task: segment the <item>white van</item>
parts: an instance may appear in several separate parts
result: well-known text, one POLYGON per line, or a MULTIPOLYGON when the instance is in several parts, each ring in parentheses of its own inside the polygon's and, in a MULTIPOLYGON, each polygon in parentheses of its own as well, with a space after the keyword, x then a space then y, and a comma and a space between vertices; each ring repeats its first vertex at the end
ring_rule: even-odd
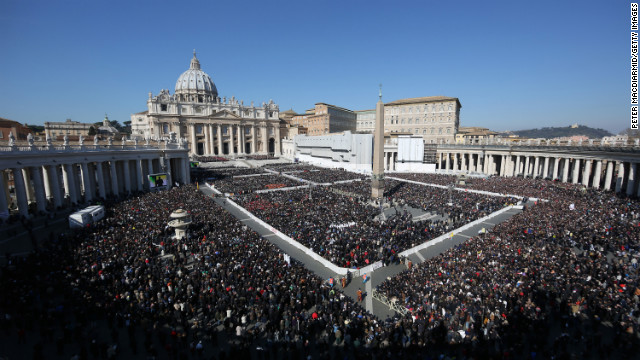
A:
POLYGON ((89 224, 96 222, 105 217, 105 211, 104 206, 100 205, 93 205, 69 215, 69 228, 81 228, 86 226, 89 224))

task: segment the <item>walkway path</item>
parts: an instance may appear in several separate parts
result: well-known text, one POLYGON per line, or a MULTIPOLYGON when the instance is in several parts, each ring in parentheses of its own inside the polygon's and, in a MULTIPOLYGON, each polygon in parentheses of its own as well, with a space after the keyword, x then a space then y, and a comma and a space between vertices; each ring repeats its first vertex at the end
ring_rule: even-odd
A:
MULTIPOLYGON (((306 268, 325 279, 334 278, 336 286, 341 287, 339 279, 344 275, 339 274, 311 256, 297 246, 293 245, 278 235, 278 231, 262 222, 248 216, 242 208, 226 198, 215 197, 218 193, 204 185, 199 188, 204 194, 214 197, 215 202, 233 215, 245 225, 249 227, 278 247, 288 255, 304 264, 306 268)), ((447 234, 440 238, 430 241, 427 246, 418 250, 418 247, 404 251, 409 254, 407 258, 415 265, 436 256, 449 249, 462 243, 471 237, 476 235, 483 229, 488 230, 496 224, 506 220, 522 210, 518 208, 512 207, 495 213, 470 225, 465 226, 463 230, 459 231, 453 230, 453 236, 447 234)), ((368 273, 368 281, 364 282, 362 277, 353 278, 342 291, 348 296, 357 301, 357 291, 361 290, 365 296, 363 301, 366 309, 381 319, 385 319, 394 316, 395 312, 382 302, 372 297, 372 289, 408 268, 405 264, 400 264, 381 267, 368 273)))

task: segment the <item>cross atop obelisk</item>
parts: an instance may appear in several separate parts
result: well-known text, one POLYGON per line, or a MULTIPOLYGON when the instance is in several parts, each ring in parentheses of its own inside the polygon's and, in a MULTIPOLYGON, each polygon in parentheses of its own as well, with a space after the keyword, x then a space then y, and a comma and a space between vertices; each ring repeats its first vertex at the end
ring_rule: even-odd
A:
POLYGON ((384 113, 384 105, 381 99, 382 97, 382 91, 381 93, 382 83, 379 86, 379 100, 376 105, 376 119, 374 137, 374 153, 373 162, 372 185, 372 200, 378 200, 382 198, 384 193, 384 113))

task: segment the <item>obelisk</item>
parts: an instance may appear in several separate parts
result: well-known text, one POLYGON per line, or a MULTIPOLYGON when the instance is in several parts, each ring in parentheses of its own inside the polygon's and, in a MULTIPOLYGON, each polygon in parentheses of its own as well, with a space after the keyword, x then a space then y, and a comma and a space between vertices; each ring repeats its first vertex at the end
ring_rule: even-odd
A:
POLYGON ((384 115, 384 105, 381 99, 382 96, 381 91, 381 86, 380 84, 379 99, 376 105, 376 119, 374 137, 374 150, 373 163, 372 186, 372 200, 378 200, 382 199, 384 192, 384 115))

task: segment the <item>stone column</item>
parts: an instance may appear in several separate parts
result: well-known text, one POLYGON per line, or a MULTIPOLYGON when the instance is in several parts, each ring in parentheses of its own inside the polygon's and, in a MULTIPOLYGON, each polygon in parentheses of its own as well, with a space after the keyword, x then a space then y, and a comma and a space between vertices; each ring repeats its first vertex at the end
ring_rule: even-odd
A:
POLYGON ((125 193, 129 194, 130 192, 131 194, 131 182, 130 169, 130 165, 129 160, 123 160, 122 162, 124 178, 125 193))
POLYGON ((467 154, 463 152, 462 154, 461 152, 461 170, 464 171, 468 171, 467 168, 467 160, 466 158, 467 154))
POLYGON ((9 214, 9 211, 7 198, 8 192, 8 188, 7 184, 4 179, 4 170, 0 170, 0 214, 4 213, 9 214))
POLYGON ((275 154, 273 154, 277 157, 281 155, 281 147, 280 132, 280 128, 278 123, 274 128, 275 128, 274 134, 275 138, 275 154))
POLYGON ((31 167, 31 171, 33 178, 33 183, 36 201, 37 210, 42 212, 46 211, 46 195, 45 195, 41 166, 31 167))
POLYGON ((166 164, 168 188, 169 189, 173 187, 173 181, 171 165, 171 159, 169 158, 165 158, 166 164))
POLYGON ((602 170, 602 160, 597 160, 596 162, 596 166, 594 175, 593 184, 592 186, 597 189, 601 188, 600 187, 600 183, 602 170))
POLYGON ((228 132, 230 136, 229 149, 229 153, 233 155, 237 154, 236 153, 234 147, 235 144, 234 135, 235 130, 234 129, 235 125, 228 125, 228 132))
POLYGON ((190 142, 191 149, 190 153, 196 155, 197 153, 197 140, 195 130, 195 124, 189 124, 188 126, 188 130, 190 134, 191 141, 190 142))
POLYGON ((217 134, 218 142, 217 147, 218 145, 218 156, 223 156, 223 139, 221 127, 221 124, 217 124, 217 134))
POLYGON ((577 184, 578 182, 580 166, 580 159, 574 159, 574 167, 572 177, 572 182, 573 184, 577 184))
POLYGON ((110 170, 111 188, 111 193, 116 196, 119 194, 119 190, 117 178, 117 172, 116 161, 114 161, 116 160, 110 161, 110 170))
POLYGON ((549 161, 549 157, 547 156, 545 156, 544 165, 543 174, 543 178, 547 178, 548 177, 549 161))
POLYGON ((62 206, 62 196, 60 190, 61 190, 59 180, 57 165, 49 165, 45 167, 45 169, 50 183, 50 187, 51 197, 53 201, 55 208, 62 206))
POLYGON ((525 163, 524 172, 523 170, 524 177, 528 176, 530 174, 529 171, 530 160, 530 156, 525 156, 525 163))
POLYGON ((207 124, 203 124, 203 131, 205 136, 204 139, 204 144, 203 149, 204 155, 209 155, 210 153, 209 148, 210 150, 210 142, 211 140, 209 130, 209 125, 207 124))
POLYGON ((98 194, 100 198, 105 199, 106 197, 105 181, 104 180, 103 162, 96 162, 96 173, 98 184, 98 194))
POLYGON ((75 166, 71 164, 64 164, 64 185, 66 194, 69 196, 71 203, 78 203, 78 195, 75 184, 73 167, 75 166))
POLYGON ((33 190, 31 186, 30 168, 22 168, 23 178, 27 199, 28 204, 35 202, 35 198, 33 190))
POLYGON ((257 146, 256 129, 255 124, 251 126, 251 135, 252 139, 251 146, 251 153, 256 153, 257 151, 257 146))
POLYGON ((520 172, 520 155, 516 155, 516 160, 514 172, 514 176, 517 176, 520 172))
POLYGON ((619 163, 618 161, 618 176, 616 180, 616 184, 615 191, 618 194, 621 190, 624 179, 624 171, 625 173, 624 167, 624 163, 620 161, 619 163))
POLYGON ((567 181, 568 183, 568 175, 570 164, 570 158, 565 158, 565 160, 563 166, 563 173, 562 182, 566 183, 567 181))
POLYGON ((458 169, 458 158, 457 153, 454 152, 453 155, 453 165, 452 169, 453 171, 457 171, 458 169))
POLYGON ((445 164, 446 168, 447 172, 450 168, 450 154, 448 153, 446 153, 446 162, 445 160, 446 166, 445 164))
POLYGON ((239 136, 239 140, 240 144, 239 146, 240 154, 245 154, 245 129, 244 125, 238 125, 239 136))
POLYGON ((80 170, 77 164, 73 164, 72 167, 72 172, 73 176, 72 177, 76 191, 77 195, 78 202, 82 202, 82 197, 81 188, 82 182, 80 170))
POLYGON ((535 156, 534 159, 534 165, 532 173, 532 178, 537 178, 539 174, 540 161, 540 157, 539 156, 535 156))
POLYGON ((558 157, 554 157, 554 165, 552 179, 553 180, 557 179, 558 177, 559 164, 560 160, 558 157))
POLYGON ((635 188, 635 176, 637 169, 637 163, 633 162, 631 163, 630 164, 630 170, 628 176, 628 180, 626 192, 627 195, 630 196, 636 193, 635 188))
POLYGON ((468 166, 470 172, 476 172, 476 157, 474 153, 469 153, 468 166))
POLYGON ((490 155, 486 154, 484 156, 483 168, 483 172, 484 174, 488 174, 489 172, 489 156, 490 155))
POLYGON ((591 173, 592 161, 587 159, 585 162, 582 184, 587 187, 589 187, 589 182, 591 173))
POLYGON ((261 129, 260 127, 261 132, 262 152, 264 154, 268 154, 268 146, 267 129, 266 125, 261 125, 261 129))
MULTIPOLYGON (((53 199, 52 191, 51 186, 50 175, 47 166, 43 166, 42 170, 44 186, 45 196, 47 200, 53 199)), ((2 211, 1 209, 0 212, 2 211)))
POLYGON ((14 183, 16 197, 18 208, 20 215, 27 217, 29 216, 27 196, 25 186, 23 175, 23 172, 21 168, 13 168, 12 171, 13 171, 14 183))
POLYGON ((82 180, 82 184, 84 192, 84 197, 86 202, 90 202, 93 198, 93 191, 92 191, 90 182, 89 177, 88 166, 86 162, 82 162, 81 164, 82 180))
POLYGON ((187 184, 190 183, 190 170, 189 159, 187 158, 182 158, 183 169, 182 176, 181 180, 183 184, 187 184))
POLYGON ((135 168, 135 175, 134 173, 135 179, 135 186, 136 190, 141 191, 145 189, 143 189, 143 185, 142 178, 143 180, 142 172, 143 174, 142 168, 143 166, 142 159, 136 159, 138 160, 134 160, 135 168))

